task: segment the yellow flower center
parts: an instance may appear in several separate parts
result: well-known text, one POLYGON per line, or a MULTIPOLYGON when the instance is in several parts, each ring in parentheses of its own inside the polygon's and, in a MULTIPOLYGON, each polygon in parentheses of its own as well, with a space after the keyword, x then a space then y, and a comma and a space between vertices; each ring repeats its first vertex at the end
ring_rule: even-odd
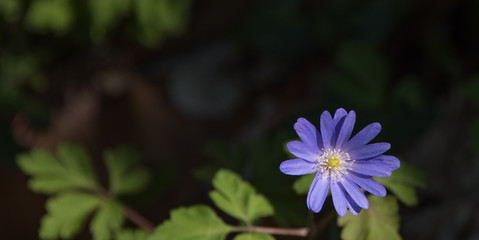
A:
POLYGON ((340 165, 340 161, 338 157, 337 156, 333 156, 327 159, 327 164, 329 168, 336 168, 340 165))

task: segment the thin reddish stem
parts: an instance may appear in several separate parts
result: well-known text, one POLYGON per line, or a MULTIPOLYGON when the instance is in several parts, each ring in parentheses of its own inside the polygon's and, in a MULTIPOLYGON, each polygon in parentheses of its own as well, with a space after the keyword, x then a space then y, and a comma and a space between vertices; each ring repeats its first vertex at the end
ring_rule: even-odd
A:
POLYGON ((150 233, 150 234, 153 233, 154 229, 155 229, 155 225, 151 222, 145 218, 137 212, 129 207, 123 204, 121 204, 121 207, 123 212, 126 217, 138 226, 143 229, 150 233))
POLYGON ((252 226, 248 227, 235 227, 234 229, 235 231, 244 232, 259 232, 271 234, 276 235, 281 235, 296 236, 305 237, 309 234, 309 229, 307 227, 301 228, 281 228, 271 227, 255 226, 252 226))

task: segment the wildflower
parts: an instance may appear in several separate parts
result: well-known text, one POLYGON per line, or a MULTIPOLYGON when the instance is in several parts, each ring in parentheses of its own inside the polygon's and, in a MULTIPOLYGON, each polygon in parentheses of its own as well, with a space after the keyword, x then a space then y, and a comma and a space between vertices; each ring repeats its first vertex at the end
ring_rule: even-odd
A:
POLYGON ((327 110, 322 113, 320 121, 320 133, 307 119, 299 118, 293 127, 302 141, 292 141, 287 144, 288 150, 298 158, 284 161, 279 167, 282 172, 289 175, 300 175, 317 173, 310 187, 307 199, 308 208, 317 213, 321 210, 330 188, 334 207, 340 216, 345 216, 348 209, 356 216, 362 208, 366 209, 370 206, 367 199, 360 187, 374 195, 381 197, 386 196, 386 189, 381 184, 374 180, 371 176, 384 177, 390 176, 392 171, 400 167, 400 162, 396 157, 382 154, 391 148, 389 143, 377 143, 367 144, 377 136, 382 126, 378 123, 371 123, 350 139, 355 122, 356 116, 354 111, 347 112, 341 108, 336 111, 334 118, 327 110))

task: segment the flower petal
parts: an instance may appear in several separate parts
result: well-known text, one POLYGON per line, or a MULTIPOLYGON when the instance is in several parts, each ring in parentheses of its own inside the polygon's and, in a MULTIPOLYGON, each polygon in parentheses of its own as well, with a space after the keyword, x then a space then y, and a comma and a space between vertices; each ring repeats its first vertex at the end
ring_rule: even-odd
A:
POLYGON ((308 162, 302 159, 290 159, 292 160, 287 160, 282 162, 280 166, 280 171, 286 174, 291 175, 301 175, 310 174, 316 172, 314 169, 314 165, 310 162, 308 162))
POLYGON ((349 177, 352 181, 364 189, 372 194, 377 196, 382 197, 386 196, 386 190, 383 185, 382 185, 375 180, 368 176, 363 175, 352 172, 350 172, 349 177))
POLYGON ((319 174, 317 174, 309 190, 307 198, 307 204, 309 209, 316 213, 320 211, 322 208, 324 204, 326 198, 328 194, 329 186, 329 179, 326 177, 319 174))
POLYGON ((373 163, 379 166, 386 168, 388 168, 390 172, 399 168, 400 166, 400 162, 396 157, 388 155, 381 155, 373 158, 355 161, 355 164, 361 164, 366 163, 373 164, 373 163))
POLYGON ((362 208, 359 206, 357 204, 351 197, 349 194, 346 194, 346 199, 348 202, 348 208, 353 215, 358 215, 362 208))
POLYGON ((344 119, 344 121, 340 127, 340 129, 336 129, 337 133, 338 131, 338 136, 335 144, 335 148, 341 148, 343 144, 347 142, 347 141, 350 137, 353 130, 356 118, 356 115, 354 111, 350 111, 350 112, 344 119))
POLYGON ((319 153, 312 152, 312 151, 309 146, 308 146, 301 142, 297 141, 292 141, 287 143, 287 147, 289 151, 290 152, 297 157, 309 161, 316 161, 317 158, 319 153))
POLYGON ((334 115, 334 124, 336 125, 341 118, 347 115, 347 111, 345 109, 341 108, 337 109, 334 115))
POLYGON ((366 144, 372 140, 378 135, 381 130, 381 125, 378 123, 371 123, 364 128, 358 133, 354 136, 345 144, 344 145, 344 149, 348 151, 349 150, 362 146, 366 144))
POLYGON ((339 182, 333 181, 329 184, 331 184, 331 192, 334 206, 338 214, 343 217, 347 214, 347 211, 348 203, 345 196, 345 190, 341 187, 339 182))
POLYGON ((392 171, 388 165, 384 164, 381 162, 370 161, 366 160, 367 161, 355 161, 352 166, 350 171, 354 171, 354 172, 369 176, 386 177, 392 176, 391 175, 392 171))
POLYGON ((331 127, 333 131, 330 144, 333 148, 336 146, 336 142, 338 137, 338 134, 340 131, 344 122, 344 119, 347 115, 347 111, 342 108, 338 108, 340 109, 337 109, 332 120, 332 125, 331 127))
POLYGON ((331 147, 331 141, 334 131, 334 127, 332 118, 329 112, 328 111, 324 111, 321 116, 320 123, 320 127, 324 148, 325 149, 330 149, 331 147))
POLYGON ((372 158, 380 155, 390 149, 390 147, 391 147, 389 143, 383 143, 385 142, 381 143, 376 143, 365 145, 362 146, 349 151, 350 159, 353 160, 358 160, 372 158))
POLYGON ((400 166, 400 162, 396 157, 389 155, 381 155, 378 157, 370 160, 373 161, 380 161, 389 166, 391 171, 398 169, 400 166))
POLYGON ((303 143, 307 145, 314 151, 319 151, 319 149, 323 148, 323 146, 321 136, 314 125, 304 118, 299 118, 295 124, 294 123, 294 128, 296 132, 301 139, 303 143))
POLYGON ((345 177, 341 183, 344 187, 347 192, 358 206, 362 208, 366 209, 370 206, 368 200, 365 195, 359 187, 346 176, 343 177, 345 177))

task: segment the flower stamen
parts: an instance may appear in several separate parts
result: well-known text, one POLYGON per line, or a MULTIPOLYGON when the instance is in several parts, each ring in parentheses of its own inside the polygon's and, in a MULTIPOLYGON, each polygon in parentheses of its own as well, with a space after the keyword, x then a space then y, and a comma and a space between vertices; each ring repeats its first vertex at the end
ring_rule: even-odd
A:
POLYGON ((341 176, 349 174, 347 170, 351 169, 351 167, 354 161, 351 161, 348 153, 341 151, 341 149, 332 149, 324 150, 323 148, 323 155, 319 156, 316 164, 315 169, 321 172, 327 176, 334 181, 340 181, 344 178, 341 176))

